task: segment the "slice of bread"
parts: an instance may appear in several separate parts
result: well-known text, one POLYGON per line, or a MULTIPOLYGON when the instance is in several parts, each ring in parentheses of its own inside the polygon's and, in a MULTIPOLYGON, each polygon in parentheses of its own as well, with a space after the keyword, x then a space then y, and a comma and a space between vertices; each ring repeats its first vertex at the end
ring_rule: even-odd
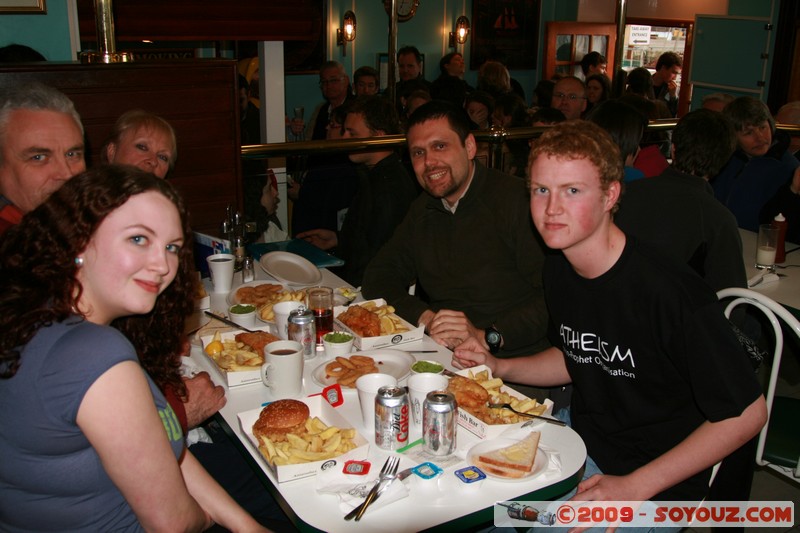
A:
POLYGON ((478 467, 486 470, 490 473, 504 477, 521 477, 530 473, 533 467, 540 437, 540 432, 536 431, 529 434, 525 439, 503 448, 479 455, 474 459, 478 467))

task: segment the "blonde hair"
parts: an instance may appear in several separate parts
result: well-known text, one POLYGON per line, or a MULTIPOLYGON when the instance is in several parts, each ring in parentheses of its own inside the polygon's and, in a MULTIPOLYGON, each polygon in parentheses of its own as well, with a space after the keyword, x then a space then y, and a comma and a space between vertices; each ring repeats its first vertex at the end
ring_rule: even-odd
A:
POLYGON ((143 127, 159 130, 167 134, 171 142, 172 156, 169 162, 169 169, 172 170, 177 159, 177 144, 175 132, 173 128, 168 121, 157 115, 140 109, 134 109, 126 112, 118 118, 110 135, 103 146, 101 153, 101 160, 105 163, 110 163, 107 153, 107 149, 110 144, 118 145, 122 136, 126 131, 133 130, 143 127))

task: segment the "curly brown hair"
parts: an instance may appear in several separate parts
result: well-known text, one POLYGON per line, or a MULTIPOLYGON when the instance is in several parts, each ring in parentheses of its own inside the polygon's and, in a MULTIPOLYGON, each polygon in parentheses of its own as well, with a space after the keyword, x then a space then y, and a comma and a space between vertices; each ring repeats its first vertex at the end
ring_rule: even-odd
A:
POLYGON ((74 177, 5 234, 0 245, 0 377, 11 378, 20 366, 22 349, 41 328, 75 315, 82 288, 76 277, 77 267, 75 259, 84 251, 103 220, 133 196, 150 191, 159 192, 175 205, 180 216, 185 244, 179 252, 179 264, 176 278, 158 298, 153 310, 145 315, 125 317, 116 320, 111 324, 126 335, 136 349, 143 367, 162 390, 168 386, 175 387, 181 396, 185 396, 185 388, 179 374, 184 322, 193 309, 192 296, 194 288, 190 229, 186 210, 180 196, 168 182, 131 166, 107 165, 94 168, 74 177))

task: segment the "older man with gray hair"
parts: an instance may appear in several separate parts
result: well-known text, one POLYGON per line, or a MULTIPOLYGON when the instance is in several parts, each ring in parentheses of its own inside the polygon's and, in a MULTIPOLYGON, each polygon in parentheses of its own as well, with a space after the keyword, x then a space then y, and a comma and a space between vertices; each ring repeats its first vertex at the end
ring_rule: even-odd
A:
POLYGON ((83 129, 80 118, 71 100, 58 90, 39 83, 34 83, 0 90, 0 234, 19 222, 24 214, 34 209, 73 176, 85 170, 83 129))

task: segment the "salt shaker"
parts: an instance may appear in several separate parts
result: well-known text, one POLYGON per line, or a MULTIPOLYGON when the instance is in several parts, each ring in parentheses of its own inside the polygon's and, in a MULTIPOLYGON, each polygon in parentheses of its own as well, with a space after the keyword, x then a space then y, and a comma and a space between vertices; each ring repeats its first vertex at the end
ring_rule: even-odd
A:
POLYGON ((250 256, 245 256, 242 263, 242 282, 246 283, 254 281, 255 277, 254 262, 253 258, 250 256))

